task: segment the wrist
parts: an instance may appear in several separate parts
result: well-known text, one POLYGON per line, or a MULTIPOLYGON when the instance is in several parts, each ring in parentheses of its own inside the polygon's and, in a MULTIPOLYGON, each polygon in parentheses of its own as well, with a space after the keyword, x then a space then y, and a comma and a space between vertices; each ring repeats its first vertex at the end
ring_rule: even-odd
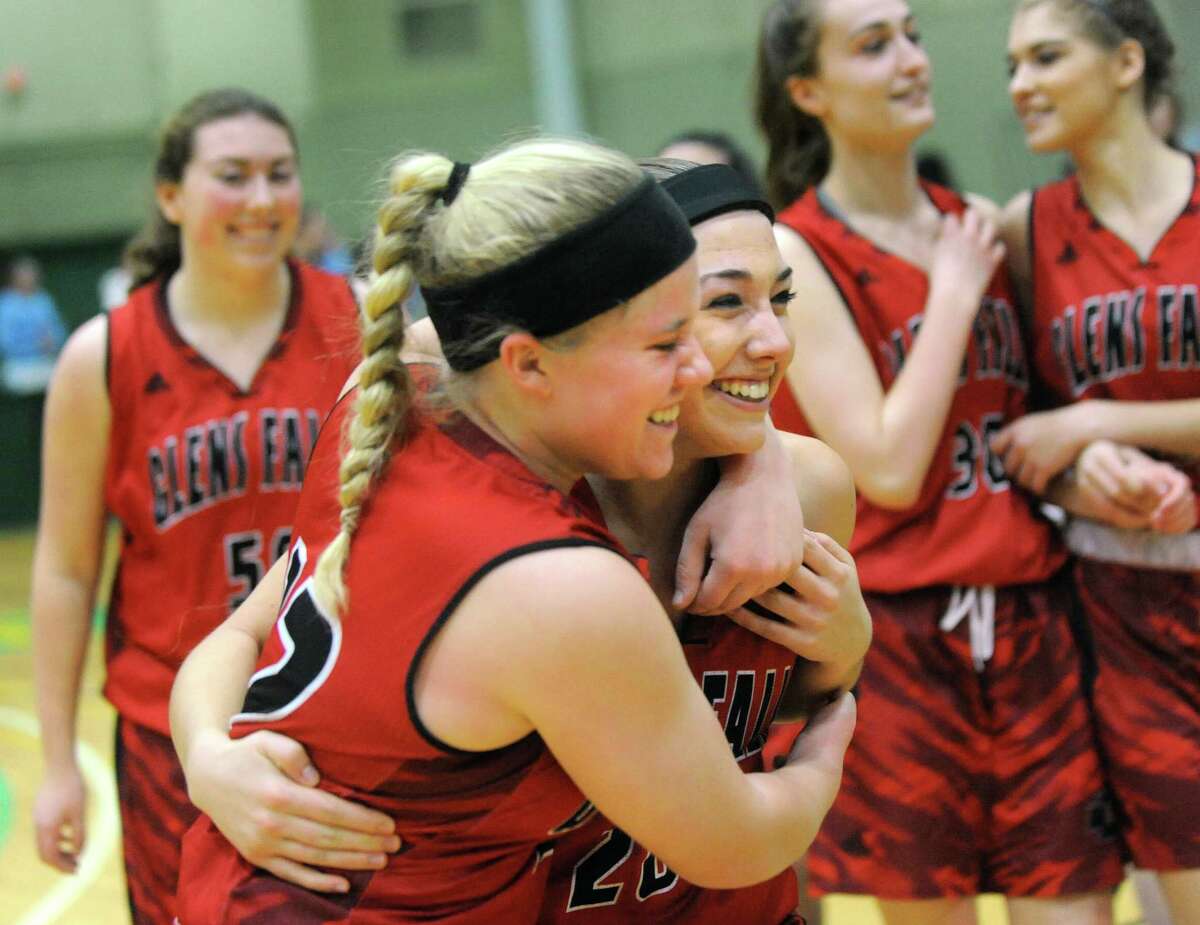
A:
POLYGON ((964 287, 936 278, 931 280, 926 305, 926 317, 944 319, 949 322, 955 322, 960 326, 969 329, 974 322, 980 300, 975 299, 968 303, 964 300, 964 287), (966 307, 968 311, 959 310, 966 307))
POLYGON ((1091 443, 1104 439, 1112 439, 1110 422, 1109 418, 1113 403, 1108 401, 1092 399, 1066 406, 1063 410, 1067 418, 1066 438, 1073 441, 1078 455, 1091 443))
POLYGON ((189 782, 197 771, 205 767, 212 766, 213 761, 220 759, 215 757, 230 741, 227 733, 222 729, 215 727, 206 727, 193 733, 186 741, 185 748, 179 750, 180 763, 189 782))

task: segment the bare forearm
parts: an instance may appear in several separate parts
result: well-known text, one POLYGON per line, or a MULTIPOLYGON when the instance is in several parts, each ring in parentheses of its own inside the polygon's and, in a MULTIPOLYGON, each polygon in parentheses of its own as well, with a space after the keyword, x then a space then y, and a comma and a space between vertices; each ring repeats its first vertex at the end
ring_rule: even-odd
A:
POLYGON ((226 736, 230 718, 238 712, 244 700, 246 688, 259 655, 259 645, 251 636, 239 629, 221 626, 198 645, 184 662, 173 685, 170 704, 170 720, 172 737, 176 750, 185 769, 193 746, 207 734, 226 736))
POLYGON ((901 371, 884 397, 866 471, 855 471, 856 482, 870 499, 885 506, 907 508, 918 498, 944 430, 947 416, 956 391, 970 326, 951 313, 935 311, 931 300, 925 322, 901 371))
POLYGON ((78 699, 84 659, 90 634, 93 594, 92 585, 42 571, 35 574, 32 608, 33 660, 36 696, 43 756, 48 768, 73 765, 78 699))
POLYGON ((1200 398, 1183 400, 1144 402, 1099 400, 1084 403, 1080 407, 1081 416, 1088 431, 1088 440, 1104 439, 1182 456, 1200 456, 1200 398))

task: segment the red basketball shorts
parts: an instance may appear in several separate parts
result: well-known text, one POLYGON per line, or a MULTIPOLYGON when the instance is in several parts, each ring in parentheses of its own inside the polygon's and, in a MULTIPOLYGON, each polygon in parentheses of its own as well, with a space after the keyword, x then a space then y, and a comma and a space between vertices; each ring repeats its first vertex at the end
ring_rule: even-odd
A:
POLYGON ((175 896, 179 870, 181 839, 199 813, 188 799, 185 780, 170 739, 155 731, 119 718, 116 735, 116 774, 123 831, 125 864, 130 908, 134 925, 162 925, 173 921, 175 914, 175 896))
POLYGON ((1080 559, 1074 568, 1078 595, 1092 635, 1097 667, 1093 698, 1098 734, 1127 843, 1136 866, 1154 870, 1200 869, 1200 577, 1193 573, 1138 569, 1080 559))
POLYGON ((966 619, 949 632, 939 627, 952 598, 947 587, 865 597, 874 620, 874 638, 858 688, 858 725, 846 757, 842 789, 809 855, 810 886, 816 895, 842 891, 902 900, 965 896, 994 891, 1015 897, 1053 897, 1110 889, 1122 880, 1122 860, 1081 680, 1081 657, 1068 620, 1073 603, 1068 573, 1048 582, 995 590, 994 652, 978 670, 966 619))

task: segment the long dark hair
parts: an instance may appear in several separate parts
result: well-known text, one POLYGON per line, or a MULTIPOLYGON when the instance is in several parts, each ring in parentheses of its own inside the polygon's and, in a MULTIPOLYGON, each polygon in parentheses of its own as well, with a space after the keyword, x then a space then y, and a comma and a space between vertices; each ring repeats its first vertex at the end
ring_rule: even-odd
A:
MULTIPOLYGON (((204 125, 219 120, 249 113, 279 126, 287 133, 293 148, 297 148, 295 134, 291 124, 276 105, 262 97, 240 88, 224 88, 203 93, 190 100, 169 120, 161 131, 154 171, 154 182, 180 182, 192 157, 196 130, 204 125)), ((156 207, 153 216, 144 228, 129 244, 124 255, 124 262, 132 276, 132 289, 160 276, 169 276, 179 268, 182 256, 179 229, 165 218, 156 207)))
POLYGON ((764 15, 758 50, 755 102, 756 121, 768 144, 766 176, 769 200, 779 210, 796 200, 809 186, 819 183, 828 171, 831 157, 830 142, 820 120, 796 108, 786 88, 787 78, 793 75, 812 76, 817 72, 817 52, 821 26, 818 0, 777 0, 764 15))

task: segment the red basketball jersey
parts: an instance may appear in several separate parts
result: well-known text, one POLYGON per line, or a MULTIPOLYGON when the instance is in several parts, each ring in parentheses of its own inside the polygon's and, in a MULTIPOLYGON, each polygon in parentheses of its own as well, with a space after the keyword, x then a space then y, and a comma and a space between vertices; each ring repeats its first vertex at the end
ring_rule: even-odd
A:
POLYGON ((1088 399, 1155 401, 1200 398, 1200 311, 1197 294, 1200 283, 1200 184, 1194 181, 1191 199, 1145 261, 1121 238, 1101 224, 1084 201, 1076 176, 1037 189, 1032 200, 1030 234, 1033 276, 1034 327, 1032 337, 1035 372, 1049 404, 1058 405, 1088 399))
POLYGON ((358 359, 356 305, 346 281, 300 263, 291 263, 291 302, 282 332, 245 392, 183 340, 170 319, 162 280, 143 286, 109 316, 107 375, 112 418, 105 482, 105 503, 122 527, 120 559, 108 613, 106 697, 129 719, 168 735, 167 705, 172 681, 185 655, 240 603, 275 559, 286 551, 301 481, 317 432, 358 359))
MULTIPOLYGON (((598 813, 582 827, 564 836, 554 846, 541 924, 586 925, 591 922, 650 923, 774 923, 782 923, 796 908, 798 898, 795 875, 788 869, 765 883, 739 890, 705 890, 687 882, 598 813)), ((762 748, 796 660, 791 651, 766 641, 726 619, 688 616, 680 627, 680 638, 692 672, 714 709, 741 767, 748 773, 763 770, 762 748)))
POLYGON ((593 545, 620 551, 619 543, 604 529, 591 494, 565 496, 531 473, 522 463, 460 415, 440 420, 417 414, 404 448, 390 459, 373 490, 352 544, 346 574, 350 603, 340 618, 323 611, 312 592, 314 564, 338 530, 338 441, 350 402, 340 404, 317 447, 299 504, 285 596, 278 620, 233 728, 235 737, 266 728, 301 741, 322 773, 324 788, 392 815, 405 845, 384 871, 352 876, 353 890, 343 897, 321 896, 283 882, 245 863, 204 817, 186 836, 179 900, 181 922, 191 925, 253 921, 265 923, 388 922, 518 923, 535 921, 542 899, 547 866, 539 863, 544 844, 585 819, 586 801, 535 733, 496 751, 466 752, 444 744, 423 725, 415 709, 413 678, 425 649, 463 596, 492 569, 522 554, 558 547, 593 545))
MULTIPOLYGON (((1035 514, 1027 497, 1011 488, 1000 458, 991 453, 988 440, 1006 423, 1024 413, 1028 386, 1028 370, 1009 280, 1003 269, 996 274, 983 297, 963 361, 957 390, 918 502, 905 512, 873 506, 860 492, 857 524, 851 545, 863 590, 891 593, 938 584, 1009 585, 1046 579, 1062 564, 1064 557, 1050 526, 1035 514)), ((804 237, 832 279, 852 315, 885 390, 894 382, 917 336, 929 290, 927 273, 861 236, 823 206, 814 188, 780 214, 779 220, 804 237)), ((773 408, 774 422, 783 429, 806 434, 811 432, 790 389, 781 389, 773 408)), ((966 206, 957 195, 944 188, 928 184, 925 191, 940 211, 960 213, 966 206)))

